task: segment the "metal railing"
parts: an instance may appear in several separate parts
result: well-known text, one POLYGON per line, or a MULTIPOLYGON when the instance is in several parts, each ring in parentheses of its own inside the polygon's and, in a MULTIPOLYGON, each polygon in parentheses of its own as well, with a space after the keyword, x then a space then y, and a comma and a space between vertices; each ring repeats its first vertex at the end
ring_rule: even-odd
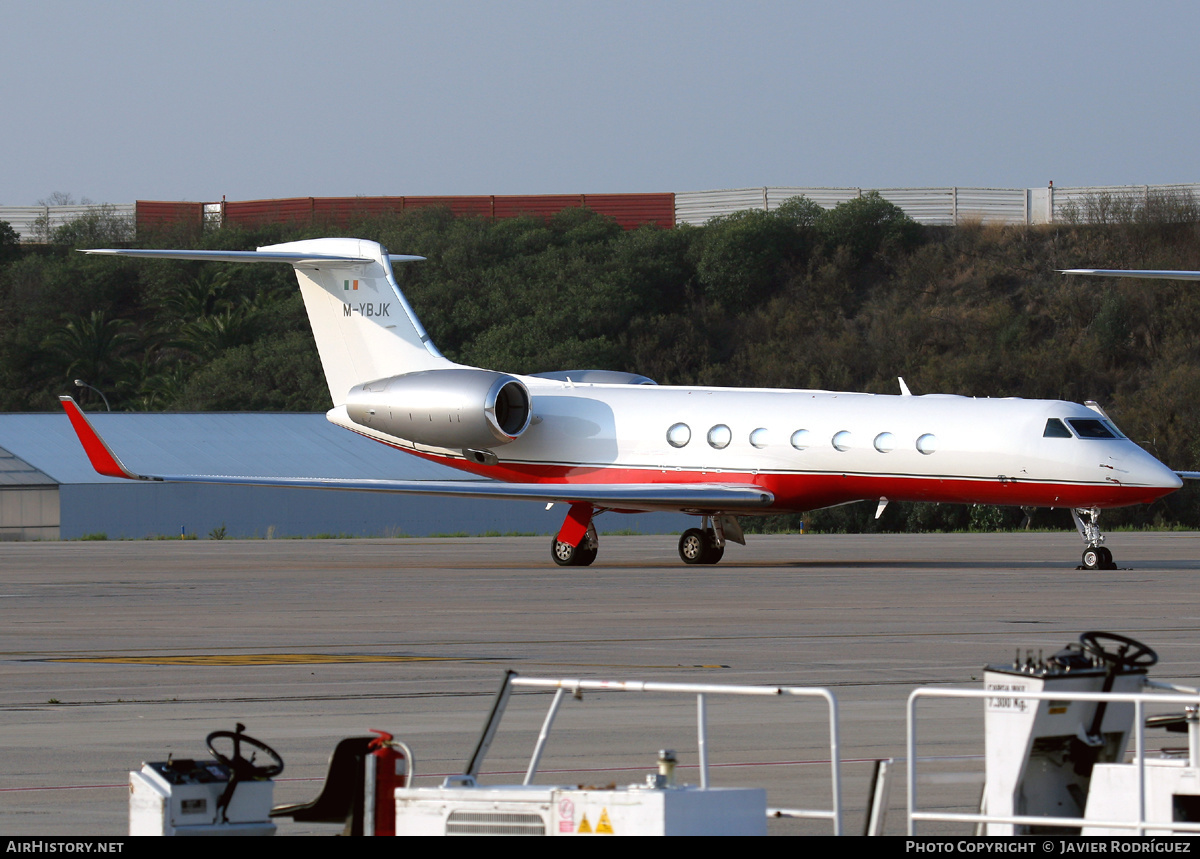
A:
POLYGON ((1024 826, 1091 827, 1102 829, 1135 829, 1141 836, 1151 829, 1200 834, 1200 823, 1146 821, 1145 770, 1145 704, 1180 704, 1192 706, 1200 705, 1200 692, 1175 685, 1147 681, 1145 685, 1157 688, 1184 691, 1188 694, 1073 692, 1060 691, 1011 693, 1023 700, 1084 701, 1134 704, 1134 761, 1130 766, 1136 767, 1137 805, 1137 819, 1120 821, 1087 819, 1080 817, 1061 817, 1022 815, 992 815, 982 812, 975 814, 919 811, 917 804, 917 745, 916 704, 921 699, 933 698, 948 699, 995 698, 996 691, 983 689, 953 689, 922 687, 913 691, 908 698, 906 729, 907 757, 907 833, 915 836, 917 822, 957 822, 975 824, 1007 824, 1024 826))
POLYGON ((510 672, 504 680, 475 751, 463 777, 474 782, 493 739, 514 687, 556 690, 544 719, 523 780, 524 785, 531 785, 537 773, 552 727, 567 693, 577 698, 585 691, 659 693, 697 695, 697 746, 702 790, 709 788, 707 709, 709 696, 743 696, 786 699, 821 698, 827 703, 830 745, 831 807, 827 809, 768 809, 768 816, 822 819, 832 822, 835 836, 843 834, 838 707, 836 698, 830 690, 816 687, 719 685, 659 682, 562 679, 523 677, 510 672))

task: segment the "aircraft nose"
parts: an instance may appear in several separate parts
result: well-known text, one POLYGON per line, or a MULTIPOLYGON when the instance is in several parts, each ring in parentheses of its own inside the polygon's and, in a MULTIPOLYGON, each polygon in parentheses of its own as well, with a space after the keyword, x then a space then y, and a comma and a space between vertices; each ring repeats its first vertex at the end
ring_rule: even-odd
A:
POLYGON ((1137 456, 1131 457, 1128 466, 1130 472, 1131 482, 1145 486, 1170 490, 1176 490, 1182 487, 1183 482, 1179 475, 1144 450, 1139 449, 1137 456))

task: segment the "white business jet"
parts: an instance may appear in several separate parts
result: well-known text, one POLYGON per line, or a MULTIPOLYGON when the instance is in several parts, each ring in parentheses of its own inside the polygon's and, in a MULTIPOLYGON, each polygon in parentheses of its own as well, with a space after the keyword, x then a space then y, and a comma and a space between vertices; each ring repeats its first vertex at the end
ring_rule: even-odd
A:
POLYGON ((98 436, 72 398, 60 398, 95 468, 103 475, 143 480, 310 487, 561 502, 570 507, 552 544, 552 557, 558 565, 587 566, 597 558, 598 541, 593 519, 602 512, 681 511, 702 519, 679 540, 679 555, 688 564, 716 564, 729 541, 745 544, 740 517, 805 511, 867 499, 878 500, 877 516, 890 500, 1070 508, 1086 547, 1082 563, 1089 569, 1114 568, 1097 522, 1101 509, 1151 502, 1181 487, 1181 477, 1124 436, 1096 403, 910 394, 901 378, 899 396, 805 390, 667 387, 635 374, 590 370, 518 375, 456 364, 439 353, 394 279, 392 264, 423 258, 390 254, 374 241, 329 238, 266 246, 255 251, 91 250, 86 253, 209 261, 287 263, 295 269, 332 398, 330 422, 410 454, 490 478, 495 482, 357 480, 140 474, 127 468, 98 436))

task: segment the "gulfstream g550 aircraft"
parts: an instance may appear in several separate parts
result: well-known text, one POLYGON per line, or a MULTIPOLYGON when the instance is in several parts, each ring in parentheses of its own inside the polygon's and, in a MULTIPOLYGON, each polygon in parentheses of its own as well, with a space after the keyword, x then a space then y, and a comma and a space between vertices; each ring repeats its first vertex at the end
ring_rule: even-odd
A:
POLYGON ((139 474, 125 467, 95 432, 71 398, 62 402, 97 472, 132 479, 313 487, 566 502, 570 508, 551 548, 559 565, 590 565, 599 551, 593 517, 604 511, 680 511, 701 517, 701 527, 683 532, 678 553, 686 564, 712 564, 722 557, 727 540, 745 544, 739 517, 804 511, 866 499, 891 500, 1069 507, 1086 545, 1082 563, 1091 569, 1113 567, 1097 523, 1102 508, 1151 502, 1181 487, 1180 477, 1124 436, 1095 403, 911 395, 901 379, 899 396, 805 390, 666 387, 634 374, 587 370, 524 376, 455 364, 438 352, 396 283, 391 263, 422 258, 391 255, 375 241, 330 238, 267 246, 254 251, 93 250, 88 253, 211 261, 288 263, 295 269, 332 398, 329 421, 382 443, 495 481, 389 481, 139 474))

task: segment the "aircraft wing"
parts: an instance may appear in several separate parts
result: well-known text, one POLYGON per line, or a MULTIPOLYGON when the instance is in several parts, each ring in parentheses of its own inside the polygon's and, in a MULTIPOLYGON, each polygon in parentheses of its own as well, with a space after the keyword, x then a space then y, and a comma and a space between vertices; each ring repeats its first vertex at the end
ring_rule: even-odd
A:
POLYGON ((1158 270, 1116 270, 1094 269, 1073 269, 1071 270, 1062 270, 1058 272, 1067 275, 1089 275, 1094 276, 1184 280, 1191 281, 1200 280, 1200 271, 1158 270))
POLYGON ((701 483, 605 484, 523 484, 484 480, 440 481, 409 481, 382 479, 291 478, 226 475, 161 475, 141 474, 126 467, 97 432, 72 397, 62 396, 60 400, 94 469, 102 475, 132 480, 288 487, 351 491, 370 491, 528 501, 563 502, 587 501, 601 507, 640 510, 734 510, 770 507, 774 500, 773 493, 751 484, 701 483))

